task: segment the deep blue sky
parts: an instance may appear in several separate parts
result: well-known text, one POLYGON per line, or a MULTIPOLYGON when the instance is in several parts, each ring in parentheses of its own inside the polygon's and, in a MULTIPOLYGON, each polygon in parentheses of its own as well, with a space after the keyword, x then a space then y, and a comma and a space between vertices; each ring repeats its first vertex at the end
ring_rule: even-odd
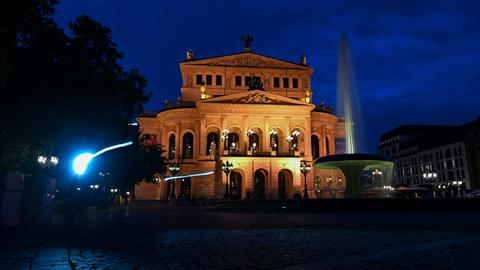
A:
POLYGON ((182 61, 187 48, 193 49, 197 58, 241 52, 242 46, 239 37, 248 33, 254 37, 253 52, 296 62, 301 54, 307 55, 310 66, 315 69, 313 77, 314 102, 318 104, 322 100, 329 104, 335 104, 338 42, 341 32, 347 31, 352 51, 367 140, 368 150, 374 151, 379 137, 383 132, 402 124, 459 124, 476 119, 480 114, 480 21, 479 16, 480 2, 476 1, 301 1, 199 1, 118 0, 63 0, 57 8, 56 18, 62 27, 77 16, 86 14, 111 28, 114 40, 125 54, 122 64, 127 68, 138 68, 148 79, 148 89, 155 94, 146 109, 151 111, 161 109, 164 99, 173 101, 180 93, 181 78, 178 63, 182 61))

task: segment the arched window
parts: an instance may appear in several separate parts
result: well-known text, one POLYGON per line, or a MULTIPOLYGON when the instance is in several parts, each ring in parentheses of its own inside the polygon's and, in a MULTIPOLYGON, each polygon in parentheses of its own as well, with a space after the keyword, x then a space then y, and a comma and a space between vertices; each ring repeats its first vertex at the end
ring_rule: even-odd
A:
POLYGON ((325 139, 325 143, 326 155, 330 155, 330 150, 329 139, 327 136, 325 139))
POLYGON ((170 160, 175 159, 175 134, 171 134, 169 138, 168 156, 169 161, 170 160))
POLYGON ((278 136, 276 132, 271 132, 270 135, 270 147, 271 151, 279 151, 279 145, 278 136))
POLYGON ((287 139, 287 140, 289 143, 289 151, 299 151, 299 140, 298 136, 301 134, 299 130, 293 130, 291 134, 287 139))
POLYGON ((218 134, 214 132, 210 132, 207 136, 207 143, 206 147, 207 151, 206 150, 207 155, 216 155, 218 154, 219 140, 219 134, 218 134))
POLYGON ((239 138, 238 134, 234 133, 229 133, 228 136, 228 149, 231 150, 238 150, 239 148, 239 138))
POLYGON ((183 159, 192 159, 193 157, 193 137, 192 133, 188 132, 184 134, 183 139, 183 159))
POLYGON ((259 148, 259 138, 257 134, 254 133, 249 136, 249 149, 255 150, 253 149, 258 150, 259 148))
POLYGON ((316 135, 312 135, 311 138, 311 145, 312 157, 314 160, 318 158, 319 156, 319 139, 316 135))

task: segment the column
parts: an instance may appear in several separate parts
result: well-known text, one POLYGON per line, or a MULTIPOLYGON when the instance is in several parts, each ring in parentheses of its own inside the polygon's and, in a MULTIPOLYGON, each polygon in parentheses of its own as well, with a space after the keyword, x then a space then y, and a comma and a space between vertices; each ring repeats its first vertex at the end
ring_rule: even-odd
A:
POLYGON ((181 125, 180 121, 176 121, 176 132, 175 136, 176 140, 175 147, 175 159, 179 160, 178 159, 181 157, 180 153, 181 155, 180 141, 181 143, 180 125, 181 125))
POLYGON ((304 151, 305 159, 308 160, 312 160, 311 143, 311 118, 309 117, 308 116, 305 120, 305 128, 306 132, 304 141, 304 151))
POLYGON ((262 150, 259 151, 268 152, 270 151, 270 136, 269 132, 270 132, 269 122, 270 118, 269 116, 265 116, 264 119, 264 131, 263 146, 262 150))
POLYGON ((200 142, 203 135, 201 132, 200 127, 201 125, 200 120, 195 120, 194 140, 193 151, 193 158, 198 160, 200 152, 199 146, 201 148, 202 148, 200 142))
MULTIPOLYGON (((202 157, 203 157, 207 155, 206 144, 206 135, 207 137, 206 130, 206 126, 205 128, 206 123, 205 116, 203 115, 201 115, 201 119, 199 122, 199 128, 198 126, 199 133, 198 138, 199 136, 199 147, 200 147, 199 151, 199 155, 202 157)), ((221 139, 220 138, 220 143, 222 143, 221 139)), ((219 149, 221 153, 221 151, 223 149, 219 149)), ((220 137, 221 135, 221 130, 220 132, 220 137)), ((223 143, 222 146, 223 148, 223 143)), ((221 146, 216 146, 219 147, 221 146)))
POLYGON ((244 115, 242 118, 242 126, 243 130, 242 133, 244 134, 239 134, 240 139, 240 143, 239 147, 240 151, 248 151, 248 137, 246 134, 247 130, 248 132, 249 119, 248 115, 244 115))

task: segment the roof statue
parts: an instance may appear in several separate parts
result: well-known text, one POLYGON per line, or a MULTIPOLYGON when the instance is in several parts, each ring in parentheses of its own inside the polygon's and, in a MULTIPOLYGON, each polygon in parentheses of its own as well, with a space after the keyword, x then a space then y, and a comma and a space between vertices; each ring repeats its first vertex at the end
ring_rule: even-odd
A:
POLYGON ((251 37, 248 33, 247 36, 242 36, 240 40, 243 42, 244 42, 244 50, 243 50, 245 53, 252 52, 251 45, 251 41, 252 43, 254 41, 253 37, 251 37))
POLYGON ((307 58, 304 54, 302 57, 301 55, 300 61, 300 65, 307 66, 308 66, 307 62, 307 58))
POLYGON ((193 50, 189 49, 186 51, 186 61, 190 61, 193 60, 194 55, 193 50))
POLYGON ((257 77, 252 75, 248 84, 248 89, 249 91, 254 90, 264 90, 264 86, 262 82, 261 81, 260 77, 257 77))

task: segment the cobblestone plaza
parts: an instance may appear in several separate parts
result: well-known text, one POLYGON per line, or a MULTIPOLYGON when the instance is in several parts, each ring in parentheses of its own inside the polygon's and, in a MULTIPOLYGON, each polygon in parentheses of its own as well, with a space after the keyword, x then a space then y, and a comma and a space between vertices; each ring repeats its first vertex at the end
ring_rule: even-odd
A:
POLYGON ((220 211, 212 207, 176 207, 159 205, 135 205, 126 209, 121 208, 98 211, 94 209, 78 214, 74 223, 59 215, 55 216, 52 224, 45 227, 23 227, 3 230, 0 235, 0 269, 255 269, 387 269, 454 269, 478 269, 480 264, 476 258, 479 254, 480 235, 474 231, 479 219, 478 215, 467 213, 294 213, 268 212, 232 212, 220 211))

